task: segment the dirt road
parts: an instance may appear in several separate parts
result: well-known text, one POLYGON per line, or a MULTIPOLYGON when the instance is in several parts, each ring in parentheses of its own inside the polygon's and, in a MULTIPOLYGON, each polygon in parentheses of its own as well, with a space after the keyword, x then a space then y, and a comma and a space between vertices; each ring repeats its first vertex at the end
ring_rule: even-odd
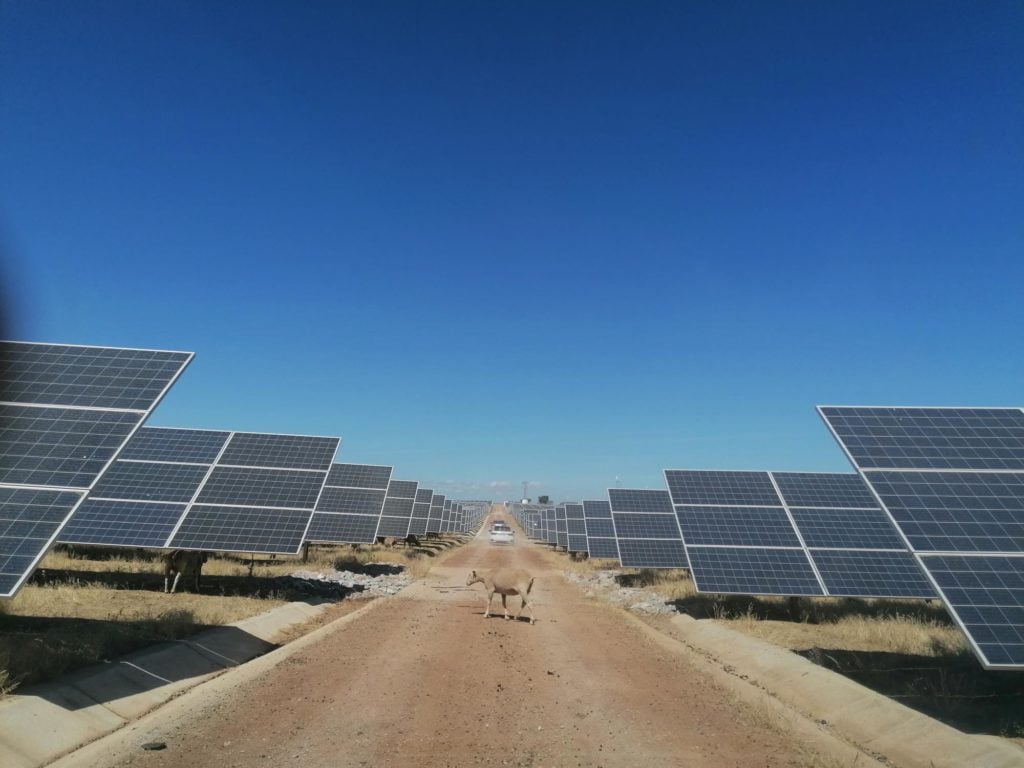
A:
POLYGON ((222 768, 263 765, 457 768, 463 766, 730 766, 807 766, 819 763, 763 715, 759 716, 712 682, 692 661, 657 644, 614 609, 589 599, 557 574, 550 557, 525 541, 501 549, 480 538, 450 555, 423 580, 252 681, 196 711, 194 721, 160 734, 168 748, 160 752, 134 751, 112 764, 174 768, 222 768), (537 624, 483 618, 483 587, 463 587, 469 569, 512 565, 536 573, 537 624))

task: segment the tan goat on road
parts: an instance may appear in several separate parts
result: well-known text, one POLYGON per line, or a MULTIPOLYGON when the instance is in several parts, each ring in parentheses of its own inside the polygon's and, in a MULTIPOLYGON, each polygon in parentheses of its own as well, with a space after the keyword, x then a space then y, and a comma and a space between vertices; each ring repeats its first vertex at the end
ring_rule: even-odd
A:
POLYGON ((518 594, 521 598, 521 605, 518 613, 515 618, 519 619, 524 609, 529 607, 531 624, 535 623, 535 615, 531 604, 527 605, 527 596, 532 589, 534 578, 525 571, 514 569, 500 569, 492 571, 472 571, 466 582, 467 586, 477 583, 483 583, 488 594, 488 602, 484 615, 487 619, 490 615, 490 609, 495 592, 501 595, 505 620, 510 619, 506 601, 508 596, 518 594))
POLYGON ((209 559, 207 553, 198 551, 175 550, 163 555, 165 579, 165 592, 174 593, 183 574, 194 575, 194 584, 195 592, 199 591, 202 565, 209 559), (170 584, 170 576, 174 575, 173 585, 170 584))

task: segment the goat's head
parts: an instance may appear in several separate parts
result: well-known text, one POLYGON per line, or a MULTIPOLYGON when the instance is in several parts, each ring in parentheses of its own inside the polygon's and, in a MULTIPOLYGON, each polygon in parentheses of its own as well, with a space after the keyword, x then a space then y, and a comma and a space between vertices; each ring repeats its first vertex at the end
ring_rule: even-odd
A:
POLYGON ((484 580, 483 576, 478 574, 474 569, 467 578, 466 587, 474 584, 483 582, 484 580))

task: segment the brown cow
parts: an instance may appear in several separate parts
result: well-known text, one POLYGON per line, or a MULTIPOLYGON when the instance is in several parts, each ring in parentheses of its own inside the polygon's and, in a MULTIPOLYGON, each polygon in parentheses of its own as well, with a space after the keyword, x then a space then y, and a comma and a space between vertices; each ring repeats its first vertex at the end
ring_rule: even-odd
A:
POLYGON ((194 588, 197 593, 200 588, 200 581, 202 565, 208 560, 208 554, 200 551, 175 550, 163 555, 165 579, 165 592, 174 593, 177 587, 182 574, 194 575, 194 588), (174 582, 170 585, 170 577, 174 573, 174 582))
POLYGON ((495 593, 501 594, 505 620, 510 619, 506 601, 508 596, 518 594, 521 598, 521 605, 518 613, 515 617, 517 621, 525 608, 529 607, 531 624, 535 624, 535 616, 532 606, 527 604, 527 596, 532 589, 534 578, 525 571, 514 569, 499 569, 492 571, 472 571, 466 582, 467 586, 477 583, 483 583, 488 594, 488 602, 484 615, 487 619, 490 615, 490 607, 495 593))

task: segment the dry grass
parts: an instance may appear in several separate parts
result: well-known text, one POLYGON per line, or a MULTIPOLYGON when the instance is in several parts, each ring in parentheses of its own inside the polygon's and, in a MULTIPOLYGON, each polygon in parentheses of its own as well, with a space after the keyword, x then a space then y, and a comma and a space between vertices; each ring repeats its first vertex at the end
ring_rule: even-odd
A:
MULTIPOLYGON (((203 568, 203 587, 197 595, 184 578, 176 595, 164 594, 163 567, 159 552, 103 549, 70 552, 62 548, 47 554, 33 579, 14 599, 0 603, 0 697, 17 686, 53 679, 73 669, 130 652, 158 642, 186 637, 212 626, 226 625, 271 609, 298 597, 281 588, 275 578, 300 570, 359 570, 373 564, 402 565, 412 576, 424 576, 434 555, 454 547, 456 539, 425 540, 420 548, 369 546, 312 546, 308 563, 298 557, 250 558, 228 555, 211 557, 203 568)), ((303 632, 319 625, 314 621, 303 632)))

